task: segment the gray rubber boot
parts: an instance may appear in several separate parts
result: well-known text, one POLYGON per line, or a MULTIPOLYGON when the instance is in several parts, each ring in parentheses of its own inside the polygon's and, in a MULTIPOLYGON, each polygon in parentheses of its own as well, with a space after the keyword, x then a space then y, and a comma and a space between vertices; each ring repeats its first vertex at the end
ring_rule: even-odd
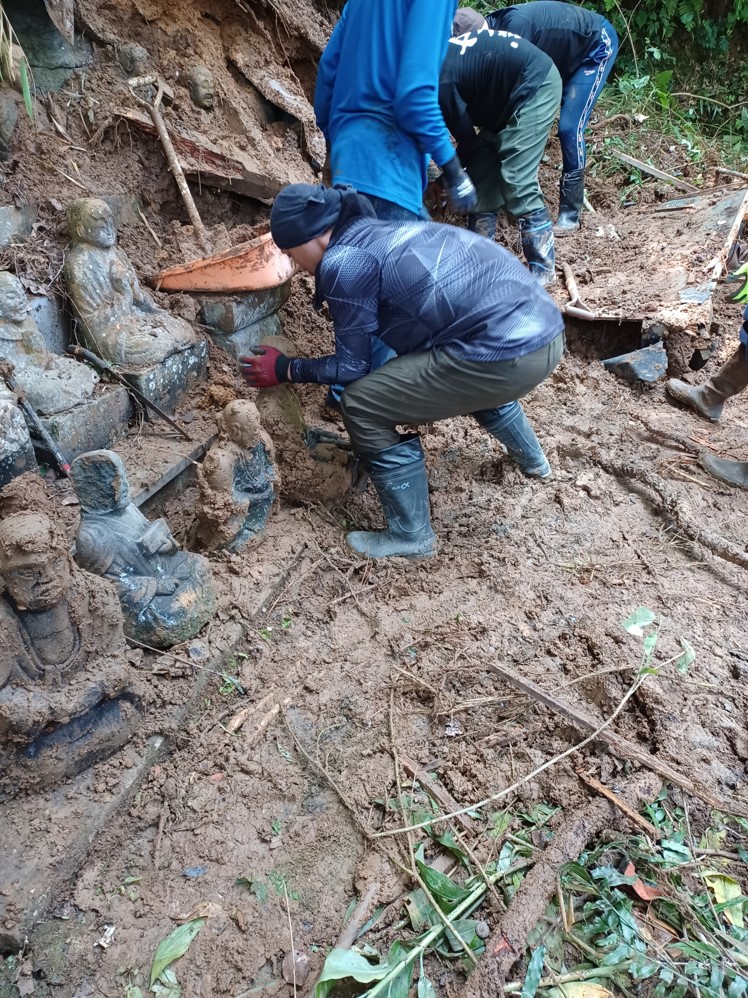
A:
POLYGON ((531 273, 536 277, 543 286, 549 286, 555 283, 556 279, 555 268, 555 247, 552 222, 547 208, 543 207, 536 210, 518 220, 519 224, 523 252, 531 273))
POLYGON ((517 463, 525 475, 543 480, 551 477, 551 469, 536 435, 519 402, 515 401, 494 409, 473 413, 474 419, 504 446, 510 458, 517 463))
POLYGON ((436 537, 431 527, 427 475, 419 437, 410 437, 402 440, 397 444, 375 454, 362 455, 362 460, 371 478, 381 502, 387 526, 383 532, 355 531, 347 535, 348 545, 358 553, 373 558, 398 557, 422 558, 435 555, 437 547, 436 537))
POLYGON ((584 197, 584 169, 562 174, 560 185, 560 201, 558 218, 553 230, 556 236, 560 237, 580 228, 580 219, 584 197))
POLYGON ((705 452, 698 455, 699 465, 713 477, 729 484, 748 490, 748 462, 741 462, 722 459, 705 452))
POLYGON ((724 402, 748 387, 748 364, 746 360, 745 348, 741 346, 712 378, 699 387, 692 386, 678 379, 670 379, 666 384, 666 390, 672 397, 688 406, 694 411, 708 420, 715 422, 719 420, 723 411, 724 402))
POLYGON ((468 216, 468 230, 484 236, 493 241, 496 235, 497 215, 495 212, 481 212, 479 213, 470 213, 468 216))

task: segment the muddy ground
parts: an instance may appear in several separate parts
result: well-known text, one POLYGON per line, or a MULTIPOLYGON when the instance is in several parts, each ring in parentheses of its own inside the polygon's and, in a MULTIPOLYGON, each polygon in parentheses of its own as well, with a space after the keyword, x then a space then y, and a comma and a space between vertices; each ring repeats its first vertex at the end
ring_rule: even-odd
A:
MULTIPOLYGON (((34 927, 23 953, 22 993, 64 998, 145 993, 156 944, 185 916, 207 915, 207 922, 176 969, 185 996, 291 995, 280 969, 292 923, 295 945, 312 959, 306 991, 340 932, 350 902, 377 881, 379 902, 394 902, 411 885, 363 833, 399 825, 400 815, 381 805, 396 795, 392 748, 429 768, 461 806, 475 803, 511 785, 580 738, 579 732, 495 677, 487 666, 502 661, 603 720, 620 704, 641 658, 641 644, 620 625, 640 605, 670 620, 661 658, 673 655, 678 636, 688 639, 698 656, 685 677, 668 668, 643 684, 613 728, 718 793, 747 801, 745 570, 689 539, 647 487, 612 473, 624 459, 663 481, 676 498, 682 520, 726 538, 742 553, 748 548, 748 495, 713 482, 667 435, 678 434, 693 446, 745 460, 748 398, 729 402, 722 424, 710 425, 667 401, 663 385, 635 390, 604 371, 599 359, 635 345, 635 331, 617 325, 568 325, 569 353, 553 376, 527 399, 527 409, 555 469, 550 483, 528 482, 468 418, 422 429, 439 555, 423 563, 359 561, 344 548, 345 529, 382 526, 381 510, 372 490, 311 504, 286 495, 257 551, 213 558, 221 609, 201 639, 215 653, 229 648, 225 665, 245 691, 210 674, 186 722, 171 724, 175 707, 188 701, 197 676, 181 657, 132 654, 147 693, 147 717, 133 746, 93 771, 86 794, 105 804, 150 734, 167 734, 171 752, 151 770, 122 815, 100 834, 81 873, 53 899, 49 916, 34 927), (334 786, 303 756, 300 746, 330 773, 334 786), (96 945, 108 926, 115 926, 110 946, 96 945), (242 710, 247 719, 233 734, 230 721, 242 710)), ((108 121, 125 83, 111 41, 137 40, 154 52, 191 126, 219 140, 240 120, 225 107, 266 106, 226 59, 227 37, 248 26, 236 22, 248 8, 274 43, 271 56, 310 89, 315 58, 334 16, 324 6, 216 3, 204 17, 198 3, 87 3, 79 11, 97 40, 84 88, 99 105, 71 96, 64 125, 77 151, 66 148, 42 111, 35 125, 22 121, 0 197, 40 203, 40 221, 31 243, 5 260, 33 290, 55 287, 65 241, 62 207, 84 193, 141 194, 146 215, 163 248, 137 223, 123 224, 119 239, 143 277, 180 259, 180 237, 188 221, 155 144, 108 121), (192 58, 215 68, 222 100, 213 122, 188 104, 178 74, 192 58)), ((594 745, 526 783, 499 805, 526 808, 543 801, 569 812, 589 807, 590 795, 574 771, 579 765, 614 784, 628 779, 631 766, 594 745)), ((622 205, 625 176, 609 179, 593 168, 587 193, 606 223, 649 245, 657 233, 652 215, 622 205)), ((327 317, 313 314, 309 279, 299 278, 282 316, 299 353, 325 352, 333 342, 327 317)), ((197 202, 209 227, 224 225, 234 243, 266 225, 267 208, 253 201, 203 191, 197 202)), ((259 129, 293 179, 313 177, 293 122, 240 118, 249 135, 259 129)), ((76 801, 64 813, 49 813, 43 796, 26 799, 17 819, 28 826, 29 843, 76 819, 76 801)), ((720 288, 715 305, 716 354, 699 381, 735 348, 739 316, 720 288)), ((254 396, 215 356, 210 370, 221 390, 202 394, 199 405, 208 415, 234 397, 254 396)), ((181 541, 192 537, 195 487, 167 499, 164 512, 181 541)), ((465 974, 459 964, 433 963, 429 970, 440 994, 454 994, 465 974)), ((299 392, 307 419, 335 428, 318 387, 299 392)), ((668 186, 646 181, 636 196, 650 207, 672 194, 668 186)), ((542 170, 549 203, 556 202, 555 141, 542 170)), ((710 822, 709 809, 693 798, 689 805, 696 834, 710 822)), ((659 164, 697 177, 678 149, 659 164)), ((497 844, 479 830, 472 847, 485 861, 497 844)), ((582 260, 585 240, 592 239, 590 221, 567 252, 582 260)), ((601 165, 605 125, 597 118, 593 154, 601 165)), ((75 532, 75 508, 59 505, 65 529, 75 532)), ((162 305, 189 310, 192 303, 158 296, 162 305)), ((65 486, 49 486, 50 502, 63 502, 65 486)), ((395 931, 371 938, 383 952, 395 931)), ((0 993, 17 994, 7 976, 0 993)))

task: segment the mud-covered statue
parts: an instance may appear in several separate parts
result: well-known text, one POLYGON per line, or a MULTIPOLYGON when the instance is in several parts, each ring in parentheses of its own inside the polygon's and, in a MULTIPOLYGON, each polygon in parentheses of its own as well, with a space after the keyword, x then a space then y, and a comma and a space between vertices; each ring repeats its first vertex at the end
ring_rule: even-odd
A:
POLYGON ((29 305, 22 285, 19 279, 7 271, 0 271, 0 360, 13 364, 16 383, 35 410, 44 416, 66 411, 90 398, 99 379, 92 369, 69 358, 58 356, 49 351, 33 317, 29 313, 29 305))
POLYGON ((197 334, 186 321, 158 308, 141 286, 136 274, 125 253, 116 246, 116 233, 112 213, 107 203, 94 197, 73 201, 68 210, 68 224, 72 245, 65 258, 64 275, 68 293, 80 322, 87 345, 100 356, 111 362, 131 367, 151 366, 198 343, 197 334))
POLYGON ((274 449, 271 439, 261 426, 259 413, 254 403, 244 400, 235 400, 226 406, 219 421, 221 436, 211 448, 198 471, 199 492, 198 517, 198 540, 206 550, 225 548, 233 552, 250 542, 259 543, 263 537, 266 524, 277 495, 279 480, 274 460, 274 449))
POLYGON ((215 612, 216 600, 209 564, 202 556, 180 550, 164 519, 150 521, 131 503, 125 467, 117 454, 106 449, 81 454, 72 464, 70 475, 80 503, 81 519, 76 542, 76 558, 80 567, 115 582, 125 619, 125 634, 139 642, 161 650, 194 637, 215 612))
POLYGON ((0 520, 0 789, 0 797, 26 786, 44 786, 76 773, 120 747, 133 733, 139 717, 138 701, 132 689, 133 676, 127 663, 121 612, 114 587, 72 565, 66 539, 57 533, 49 516, 42 512, 16 511, 0 520))
POLYGON ((186 83, 192 102, 198 107, 205 110, 212 110, 214 106, 215 94, 215 87, 213 75, 207 67, 198 65, 190 69, 186 76, 186 83))

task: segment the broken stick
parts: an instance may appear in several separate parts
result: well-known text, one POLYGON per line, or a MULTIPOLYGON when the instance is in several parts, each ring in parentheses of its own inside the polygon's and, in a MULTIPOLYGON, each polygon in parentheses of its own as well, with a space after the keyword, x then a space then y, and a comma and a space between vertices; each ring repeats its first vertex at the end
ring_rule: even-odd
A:
MULTIPOLYGON (((460 806, 446 789, 432 779, 429 773, 409 757, 401 754, 399 759, 403 767, 410 776, 418 780, 422 789, 438 803, 445 807, 450 812, 460 811, 460 806)), ((469 835, 473 835, 476 830, 476 823, 466 815, 460 813, 455 819, 469 835)))
MULTIPOLYGON (((548 902, 555 893, 559 870, 565 864, 578 858, 589 841, 607 827, 616 815, 613 805, 607 799, 595 801, 583 810, 576 811, 567 817, 520 886, 507 911, 502 917, 487 943, 484 955, 477 970, 469 978, 459 998, 498 998, 503 995, 506 978, 515 963, 524 954, 530 933, 543 916, 548 902)), ((628 805, 635 807, 643 801, 653 801, 661 787, 661 782, 651 772, 639 775, 622 793, 628 805)))
POLYGON ((635 824, 644 830, 653 840, 659 840, 663 833, 644 818, 626 802, 622 795, 612 790, 579 768, 576 775, 588 786, 607 799, 635 824))
POLYGON ((664 172, 642 161, 628 155, 617 150, 611 150, 612 155, 623 162, 640 170, 641 172, 646 173, 658 179, 669 183, 675 187, 688 193, 695 194, 701 193, 698 188, 689 183, 664 172))
MULTIPOLYGON (((713 807, 726 812, 748 818, 748 804, 733 798, 722 798, 712 793, 704 786, 617 733, 604 728, 597 736, 609 745, 611 753, 641 765, 693 796, 701 799, 713 807)), ((583 711, 541 688, 508 666, 488 663, 487 668, 519 690, 546 706, 584 732, 592 733, 599 728, 598 722, 583 711)))

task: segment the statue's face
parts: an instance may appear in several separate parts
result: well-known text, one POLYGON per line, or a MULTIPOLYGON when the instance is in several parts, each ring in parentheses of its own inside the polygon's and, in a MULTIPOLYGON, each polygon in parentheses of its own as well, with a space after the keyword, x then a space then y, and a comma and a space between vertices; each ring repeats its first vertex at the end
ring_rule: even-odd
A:
POLYGON ((67 553, 52 549, 44 551, 32 552, 11 549, 0 563, 0 572, 5 582, 7 591, 19 610, 40 611, 48 610, 59 604, 68 592, 71 584, 70 565, 67 553))
POLYGON ((223 413, 224 426, 227 436, 240 447, 245 448, 253 447, 257 443, 261 426, 259 413, 255 405, 249 402, 238 401, 230 404, 223 413))
POLYGON ((101 248, 109 248, 116 244, 116 232, 111 211, 107 205, 103 202, 87 208, 82 212, 78 229, 80 237, 86 241, 101 248))
POLYGON ((28 304, 23 287, 19 281, 11 275, 4 276, 0 274, 0 320, 15 322, 22 322, 28 313, 28 304))
POLYGON ((205 109, 212 109, 214 102, 214 84, 212 75, 208 69, 204 67, 195 67, 189 75, 187 82, 191 99, 196 105, 205 109))

